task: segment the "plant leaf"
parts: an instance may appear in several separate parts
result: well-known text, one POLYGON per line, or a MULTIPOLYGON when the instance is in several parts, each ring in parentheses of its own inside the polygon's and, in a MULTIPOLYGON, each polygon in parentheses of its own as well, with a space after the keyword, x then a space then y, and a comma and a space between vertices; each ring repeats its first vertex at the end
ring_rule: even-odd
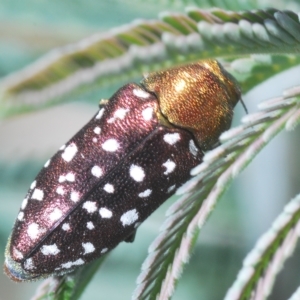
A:
POLYGON ((297 289, 288 300, 298 300, 300 297, 300 287, 297 288, 297 289))
POLYGON ((52 277, 44 280, 37 290, 35 296, 31 299, 34 300, 75 300, 79 299, 84 290, 96 272, 100 267, 108 255, 105 255, 100 258, 89 264, 81 268, 76 269, 74 272, 60 277, 52 277))
POLYGON ((293 253, 296 243, 299 238, 300 228, 300 194, 299 194, 285 206, 284 211, 277 217, 272 226, 258 241, 255 247, 246 257, 243 263, 243 267, 240 271, 235 282, 228 291, 225 300, 246 299, 265 299, 269 296, 277 274, 278 274, 287 258, 293 253))
MULTIPOLYGON (((184 7, 188 5, 195 5, 202 8, 207 8, 216 7, 229 10, 246 10, 269 7, 271 2, 264 0, 257 1, 255 0, 247 0, 249 1, 237 0, 224 1, 214 0, 167 0, 160 1, 154 0, 150 0, 146 1, 139 1, 145 4, 145 2, 159 4, 161 8, 165 6, 169 8, 168 9, 180 7, 180 8, 184 7)), ((286 9, 290 5, 295 10, 297 10, 298 6, 296 1, 276 0, 276 7, 279 8, 286 9)))
POLYGON ((289 11, 281 11, 274 9, 241 12, 227 11, 221 9, 203 10, 195 8, 188 8, 186 14, 172 13, 161 14, 161 20, 140 21, 112 30, 106 34, 96 34, 77 43, 53 50, 32 64, 23 69, 4 78, 0 83, 0 109, 2 116, 46 106, 64 101, 68 101, 93 95, 95 97, 100 87, 119 81, 132 79, 139 74, 197 60, 203 58, 228 56, 247 55, 253 53, 298 53, 300 41, 300 25, 297 14, 289 11))
POLYGON ((167 212, 167 218, 162 226, 160 235, 149 248, 149 254, 142 267, 142 271, 137 280, 137 286, 132 299, 168 299, 172 296, 175 286, 184 266, 188 261, 198 234, 217 202, 228 187, 233 178, 237 176, 265 145, 278 133, 285 128, 289 130, 295 127, 300 121, 300 104, 299 99, 300 87, 287 91, 285 96, 260 104, 263 109, 261 112, 247 116, 243 120, 244 124, 225 133, 221 136, 222 145, 206 154, 202 163, 191 171, 193 178, 177 190, 177 195, 183 195, 167 212), (299 98, 290 98, 295 96, 299 98))
POLYGON ((222 62, 226 69, 234 76, 239 79, 239 83, 242 89, 243 93, 246 93, 253 88, 258 84, 296 65, 300 64, 300 57, 295 55, 266 55, 253 55, 249 57, 239 58, 229 63, 227 62, 222 62))

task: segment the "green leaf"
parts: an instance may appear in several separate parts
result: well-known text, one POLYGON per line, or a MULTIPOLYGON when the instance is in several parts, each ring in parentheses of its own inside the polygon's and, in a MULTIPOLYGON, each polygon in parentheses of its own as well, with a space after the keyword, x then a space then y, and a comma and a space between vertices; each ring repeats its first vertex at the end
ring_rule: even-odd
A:
POLYGON ((75 300, 79 299, 84 290, 92 278, 95 273, 100 267, 108 255, 105 255, 93 262, 83 267, 76 269, 74 272, 61 277, 55 277, 47 279, 41 284, 32 300, 75 300))
POLYGON ((299 237, 300 215, 300 195, 298 195, 286 205, 283 211, 274 222, 272 226, 258 241, 254 249, 248 254, 243 263, 243 267, 240 271, 235 282, 229 290, 224 300, 231 300, 248 299, 254 295, 258 299, 265 299, 270 295, 276 276, 282 268, 284 263, 294 250, 299 237))
POLYGON ((300 64, 300 56, 292 55, 266 55, 252 55, 251 57, 247 57, 241 58, 234 60, 230 63, 226 62, 224 64, 227 70, 238 79, 242 89, 243 93, 246 93, 256 86, 259 83, 261 83, 270 78, 292 67, 300 64))
MULTIPOLYGON (((205 58, 214 57, 236 57, 242 55, 265 53, 271 54, 286 53, 299 53, 299 33, 300 25, 295 13, 288 11, 279 11, 275 9, 269 9, 258 11, 246 11, 242 12, 226 11, 221 9, 203 10, 195 8, 188 8, 187 14, 173 13, 165 13, 161 15, 161 20, 140 21, 112 30, 105 34, 96 34, 77 43, 53 50, 46 55, 24 69, 5 78, 0 83, 0 111, 3 116, 47 106, 77 98, 82 98, 89 95, 92 90, 94 96, 102 86, 112 84, 126 79, 128 81, 143 73, 205 58)), ((253 80, 251 86, 258 83, 253 80)))

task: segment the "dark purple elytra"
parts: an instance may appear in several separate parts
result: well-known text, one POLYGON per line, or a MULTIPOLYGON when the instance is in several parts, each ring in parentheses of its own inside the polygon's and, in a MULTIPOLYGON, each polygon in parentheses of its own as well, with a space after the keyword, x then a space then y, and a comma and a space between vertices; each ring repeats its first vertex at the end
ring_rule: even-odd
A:
MULTIPOLYGON (((77 267, 92 261, 115 247, 122 241, 129 241, 133 239, 137 227, 184 183, 190 178, 190 170, 201 162, 203 157, 202 149, 209 149, 215 144, 220 133, 216 133, 216 138, 200 140, 199 125, 204 118, 201 114, 201 107, 205 107, 208 100, 210 108, 226 117, 226 125, 218 120, 215 128, 221 132, 230 126, 233 108, 241 96, 234 80, 221 67, 216 61, 205 61, 176 69, 179 76, 174 76, 168 71, 155 73, 143 80, 142 85, 128 84, 117 91, 109 100, 101 103, 98 113, 46 163, 32 184, 23 202, 6 249, 5 271, 9 277, 16 281, 32 280, 53 275, 61 275, 72 271, 77 267), (196 127, 178 125, 171 114, 178 105, 182 106, 182 117, 191 120, 195 111, 190 108, 197 110, 201 105, 196 127), (164 80, 157 78, 163 74, 174 77, 174 84, 163 93, 164 80), (164 102, 168 98, 175 102, 166 104, 171 112, 170 116, 163 112, 164 102), (213 84, 214 90, 207 95, 204 88, 209 83, 213 84), (201 98, 200 102, 193 103, 193 97, 201 98), (192 90, 203 91, 203 97, 192 90), (189 107, 187 114, 184 107, 189 107)), ((202 136, 206 136, 204 130, 216 130, 208 121, 203 121, 202 136)), ((217 119, 215 112, 211 117, 217 119)))

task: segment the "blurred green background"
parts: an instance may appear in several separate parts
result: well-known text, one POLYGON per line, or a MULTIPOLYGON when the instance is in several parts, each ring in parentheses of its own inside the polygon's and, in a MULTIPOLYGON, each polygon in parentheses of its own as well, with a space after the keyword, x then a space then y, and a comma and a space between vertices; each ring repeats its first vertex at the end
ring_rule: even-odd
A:
MULTIPOLYGON (((235 182, 216 209, 200 236, 194 254, 179 283, 174 299, 222 299, 236 276, 245 255, 254 245, 258 237, 269 228, 272 222, 282 209, 285 203, 299 192, 300 165, 299 161, 300 129, 293 132, 284 134, 275 139, 257 158, 235 182)), ((157 18, 159 12, 168 10, 167 6, 157 5, 155 1, 144 3, 140 1, 50 0, 39 1, 31 0, 0 0, 0 78, 26 65, 53 48, 77 41, 94 33, 125 24, 140 18, 157 18)), ((97 103, 99 99, 110 95, 114 92, 113 88, 104 90, 96 99, 86 99, 33 113, 16 116, 12 118, 0 121, 0 253, 0 261, 3 265, 5 244, 18 212, 22 200, 30 184, 46 160, 67 140, 90 119, 97 109, 97 103)), ((109 300, 130 299, 141 265, 147 254, 147 248, 157 234, 166 210, 174 200, 170 199, 140 227, 134 244, 123 243, 112 252, 83 295, 82 299, 104 299, 109 300)), ((300 83, 300 69, 295 68, 261 85, 244 97, 249 112, 257 111, 256 104, 271 97, 280 95, 283 89, 300 83)), ((296 249, 296 255, 288 261, 287 267, 277 280, 276 287, 271 299, 286 299, 299 283, 299 249, 296 249)), ((16 284, 0 273, 0 300, 30 299, 40 282, 16 284)), ((238 124, 244 112, 238 104, 234 123, 238 124)))

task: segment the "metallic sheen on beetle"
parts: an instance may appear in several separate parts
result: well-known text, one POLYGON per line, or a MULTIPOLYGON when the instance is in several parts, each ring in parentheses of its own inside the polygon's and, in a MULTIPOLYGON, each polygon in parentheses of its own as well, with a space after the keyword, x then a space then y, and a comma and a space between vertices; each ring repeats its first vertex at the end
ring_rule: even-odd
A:
POLYGON ((206 60, 184 66, 150 74, 139 84, 131 83, 122 87, 107 101, 101 101, 99 109, 92 119, 48 160, 31 185, 23 201, 6 248, 4 270, 9 277, 16 281, 28 281, 71 272, 77 268, 98 258, 114 248, 122 241, 132 242, 139 225, 147 218, 183 184, 191 178, 190 170, 202 162, 204 152, 217 146, 219 135, 230 127, 234 108, 241 96, 240 90, 234 78, 215 60, 206 60))

